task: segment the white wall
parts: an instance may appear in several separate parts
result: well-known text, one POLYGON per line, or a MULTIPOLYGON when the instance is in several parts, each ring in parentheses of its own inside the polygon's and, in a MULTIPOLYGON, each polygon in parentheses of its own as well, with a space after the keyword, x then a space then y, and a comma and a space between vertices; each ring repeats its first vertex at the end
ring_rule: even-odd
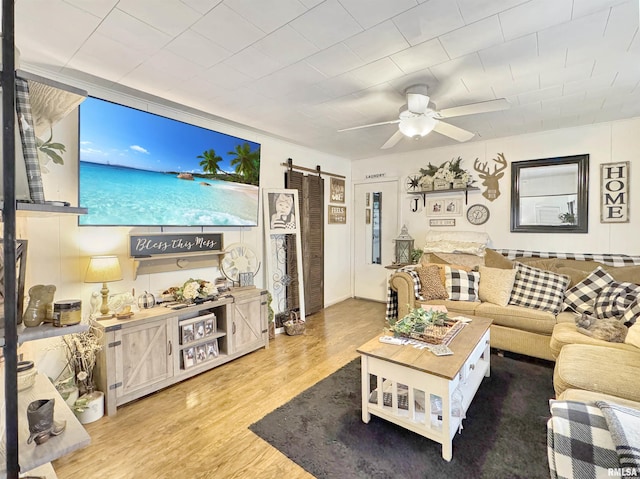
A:
MULTIPOLYGON (((161 232, 160 228, 78 227, 75 215, 18 218, 17 237, 28 239, 27 282, 25 292, 33 284, 54 284, 57 288, 55 300, 77 298, 82 299, 84 317, 89 313, 89 299, 93 291, 99 291, 101 285, 82 283, 90 255, 103 254, 115 254, 120 258, 124 280, 108 284, 111 293, 134 291, 136 296, 145 291, 156 293, 172 286, 178 286, 191 277, 213 280, 222 275, 216 265, 208 268, 141 275, 134 280, 133 260, 128 256, 128 235, 133 232, 161 232)), ((293 157, 294 164, 314 169, 319 164, 323 171, 344 175, 347 185, 351 183, 349 162, 342 158, 316 151, 251 131, 227 125, 210 118, 165 107, 157 103, 144 101, 109 90, 58 77, 53 79, 87 90, 91 95, 250 140, 261 144, 261 188, 283 188, 285 168, 279 165, 293 157)), ((46 200, 65 200, 77 206, 77 189, 78 167, 77 114, 55 126, 54 139, 67 145, 64 165, 47 164, 49 172, 42 174, 46 200)), ((349 264, 349 250, 343 246, 350 243, 350 225, 327 225, 325 219, 325 275, 324 304, 329 305, 351 296, 350 274, 332 275, 332 271, 344 271, 344 264, 349 264)), ((240 242, 249 244, 263 263, 255 282, 260 287, 267 285, 262 222, 264 217, 260 211, 258 227, 235 227, 209 228, 205 231, 224 233, 224 245, 240 242)), ((54 348, 58 341, 38 341, 22 347, 25 355, 35 358, 41 371, 52 376, 57 375, 62 366, 60 362, 60 351, 54 348)), ((165 228, 164 231, 200 232, 199 228, 165 228)), ((329 203, 329 177, 325 177, 325 204, 329 203)), ((350 192, 346 191, 346 201, 350 201, 350 192)))
MULTIPOLYGON (((469 143, 434 149, 417 151, 396 155, 392 154, 353 162, 352 178, 354 182, 362 180, 366 174, 383 173, 388 177, 398 177, 404 193, 404 179, 411 174, 416 174, 430 162, 435 165, 462 156, 462 168, 472 172, 475 158, 490 165, 498 153, 503 153, 508 162, 564 156, 588 153, 590 157, 589 172, 589 234, 538 234, 510 232, 510 168, 504 171, 504 176, 499 183, 501 195, 491 203, 480 194, 485 190, 475 171, 476 184, 482 190, 469 193, 468 205, 479 203, 487 205, 490 210, 490 220, 482 226, 471 226, 464 216, 455 217, 457 225, 453 228, 438 227, 438 230, 462 230, 485 231, 490 235, 493 247, 561 252, 640 254, 640 248, 634 236, 640 231, 640 200, 632 188, 630 199, 630 222, 621 224, 600 224, 600 165, 604 163, 630 161, 630 185, 640 184, 640 162, 637 158, 637 153, 640 149, 640 117, 628 120, 469 143)), ((409 205, 412 196, 401 192, 401 218, 415 239, 416 247, 422 247, 428 226, 428 219, 425 211, 411 213, 409 205)), ((437 197, 449 197, 444 194, 437 197)))

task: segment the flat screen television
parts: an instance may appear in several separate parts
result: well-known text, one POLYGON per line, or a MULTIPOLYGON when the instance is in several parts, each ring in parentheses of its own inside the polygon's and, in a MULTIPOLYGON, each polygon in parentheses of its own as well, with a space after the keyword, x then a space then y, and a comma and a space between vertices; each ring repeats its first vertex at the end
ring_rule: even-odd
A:
POLYGON ((260 144, 190 124, 89 96, 80 106, 79 141, 79 205, 88 208, 88 214, 79 216, 79 226, 254 226, 258 225, 259 203, 260 144))

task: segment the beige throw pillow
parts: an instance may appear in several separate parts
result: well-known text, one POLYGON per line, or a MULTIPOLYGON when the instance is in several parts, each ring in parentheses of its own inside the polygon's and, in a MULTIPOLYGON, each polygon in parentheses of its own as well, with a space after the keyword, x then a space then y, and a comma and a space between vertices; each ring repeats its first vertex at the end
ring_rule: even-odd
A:
POLYGON ((479 293, 479 298, 481 301, 499 305, 500 306, 507 306, 515 280, 517 271, 514 269, 510 270, 498 268, 493 268, 480 265, 479 270, 480 274, 479 293))
POLYGON ((625 343, 630 344, 640 349, 640 323, 636 323, 629 327, 627 334, 625 338, 625 343))

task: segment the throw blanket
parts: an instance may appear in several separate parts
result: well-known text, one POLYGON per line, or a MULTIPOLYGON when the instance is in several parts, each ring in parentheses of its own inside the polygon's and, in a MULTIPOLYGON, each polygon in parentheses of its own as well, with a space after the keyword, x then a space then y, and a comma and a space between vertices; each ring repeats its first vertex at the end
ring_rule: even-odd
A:
POLYGON ((640 411, 605 401, 597 401, 596 404, 602 412, 605 419, 618 455, 621 467, 635 468, 640 474, 640 411))
POLYGON ((601 409, 594 405, 582 402, 550 400, 550 409, 552 415, 547 424, 547 438, 550 475, 552 479, 592 479, 609 477, 609 471, 621 467, 601 409))
MULTIPOLYGON (((385 320, 392 321, 398 317, 398 301, 397 292, 393 290, 389 285, 387 291, 386 313, 385 320)), ((398 272, 407 272, 412 276, 413 280, 415 298, 418 300, 423 300, 423 298, 420 294, 421 288, 419 276, 414 270, 414 265, 410 266, 405 266, 395 271, 398 272)))

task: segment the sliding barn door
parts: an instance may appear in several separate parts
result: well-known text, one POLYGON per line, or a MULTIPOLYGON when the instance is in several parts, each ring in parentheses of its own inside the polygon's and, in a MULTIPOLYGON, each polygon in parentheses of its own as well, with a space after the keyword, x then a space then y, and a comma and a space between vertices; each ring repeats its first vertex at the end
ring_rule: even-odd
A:
MULTIPOLYGON (((285 188, 298 190, 301 234, 305 307, 305 314, 309 315, 319 311, 324 307, 324 246, 323 242, 324 234, 324 180, 318 176, 305 175, 295 171, 286 172, 285 188)), ((296 257, 295 242, 289 237, 291 244, 287 244, 287 270, 292 279, 296 278, 296 257)), ((299 306, 299 300, 296 288, 288 288, 288 300, 289 308, 292 309, 299 306)))

